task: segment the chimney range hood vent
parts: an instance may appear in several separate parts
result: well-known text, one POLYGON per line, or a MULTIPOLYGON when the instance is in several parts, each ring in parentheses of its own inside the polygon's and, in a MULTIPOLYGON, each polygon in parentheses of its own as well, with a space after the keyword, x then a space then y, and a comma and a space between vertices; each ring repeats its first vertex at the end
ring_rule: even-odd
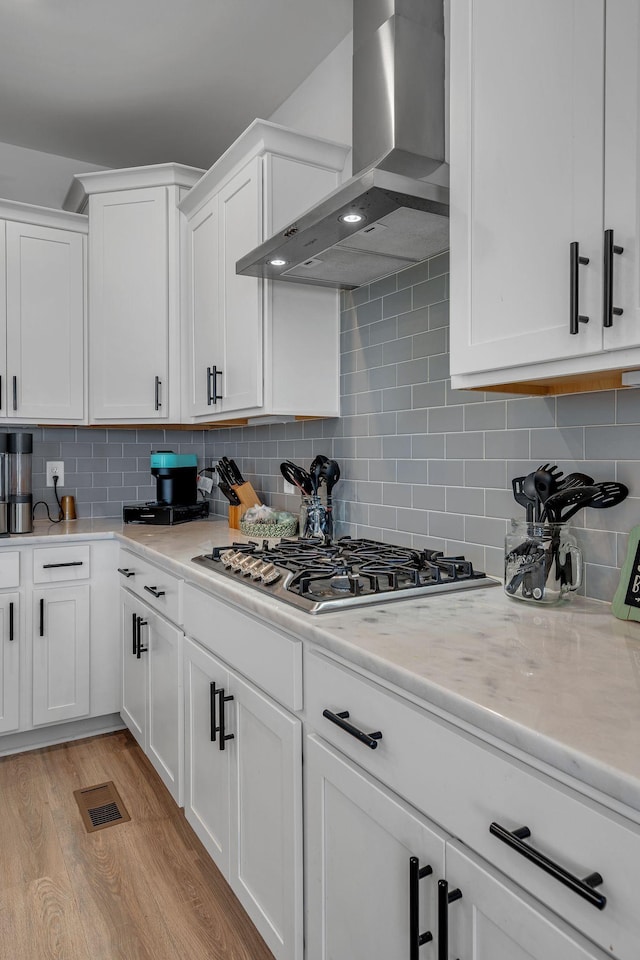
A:
POLYGON ((289 226, 236 262, 237 274, 348 289, 352 289, 398 271, 448 248, 449 189, 428 178, 441 179, 445 162, 445 56, 443 0, 354 0, 353 107, 353 167, 359 172, 289 226), (344 220, 354 215, 360 218, 356 221, 344 220))

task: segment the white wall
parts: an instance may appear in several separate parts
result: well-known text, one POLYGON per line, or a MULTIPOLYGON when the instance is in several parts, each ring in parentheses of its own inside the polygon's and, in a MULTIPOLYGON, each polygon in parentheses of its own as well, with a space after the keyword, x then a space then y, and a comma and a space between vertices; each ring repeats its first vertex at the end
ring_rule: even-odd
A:
MULTIPOLYGON (((350 32, 345 38, 317 67, 287 100, 271 115, 270 120, 303 132, 351 145, 352 129, 352 58, 353 36, 350 32)), ((350 176, 351 160, 348 156, 344 176, 350 176)))
POLYGON ((71 158, 62 157, 0 142, 0 198, 57 208, 61 208, 74 174, 104 169, 104 167, 71 158))

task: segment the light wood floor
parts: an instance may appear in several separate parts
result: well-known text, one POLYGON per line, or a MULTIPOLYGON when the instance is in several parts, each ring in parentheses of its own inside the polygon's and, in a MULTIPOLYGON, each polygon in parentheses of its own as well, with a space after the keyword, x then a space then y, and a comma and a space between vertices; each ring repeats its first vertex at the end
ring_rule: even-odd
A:
POLYGON ((0 960, 273 960, 271 954, 132 737, 125 731, 0 759, 0 960), (133 820, 88 835, 84 829, 72 791, 113 779, 133 820))

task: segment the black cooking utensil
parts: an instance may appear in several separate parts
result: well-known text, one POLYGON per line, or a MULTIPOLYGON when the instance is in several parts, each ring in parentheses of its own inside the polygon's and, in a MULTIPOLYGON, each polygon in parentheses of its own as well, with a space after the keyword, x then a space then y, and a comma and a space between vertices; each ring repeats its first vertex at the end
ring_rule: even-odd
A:
POLYGON ((535 490, 539 500, 544 504, 548 498, 557 492, 559 483, 559 479, 563 476, 563 472, 559 470, 557 466, 546 464, 537 469, 534 473, 534 482, 535 490))
POLYGON ((311 476, 306 470, 291 461, 287 460, 280 464, 281 473, 285 480, 297 487, 304 495, 309 496, 313 494, 313 485, 311 476))
POLYGON ((245 482, 244 478, 239 469, 235 461, 226 457, 223 458, 229 475, 231 479, 232 484, 236 485, 240 485, 245 482))
POLYGON ((547 518, 554 523, 564 523, 574 515, 580 509, 587 505, 598 492, 597 487, 593 486, 573 487, 558 491, 547 499, 543 515, 543 520, 547 518))
POLYGON ((588 475, 578 472, 574 472, 563 477, 557 484, 558 490, 563 490, 571 487, 586 486, 590 486, 594 484, 594 479, 588 475))
POLYGON ((534 511, 536 500, 531 498, 525 493, 524 488, 525 477, 512 478, 512 485, 514 497, 518 504, 525 507, 526 511, 526 518, 528 522, 532 522, 534 518, 534 511))
POLYGON ((216 467, 220 480, 227 485, 230 486, 232 482, 225 463, 225 458, 221 458, 217 463, 216 467))
POLYGON ((325 482, 327 491, 327 527, 328 535, 332 536, 333 532, 332 509, 332 492, 335 485, 340 480, 340 467, 337 461, 333 460, 327 460, 322 466, 322 476, 325 482))
MULTIPOLYGON (((577 488, 580 489, 590 489, 595 491, 593 495, 587 502, 580 505, 599 509, 609 508, 616 505, 625 500, 629 492, 628 488, 624 484, 613 481, 605 481, 594 484, 591 488, 577 488)), ((563 522, 568 521, 577 511, 581 507, 577 506, 569 510, 562 518, 563 522)))
POLYGON ((311 464, 309 470, 310 475, 312 479, 313 489, 313 494, 317 495, 319 487, 322 481, 322 471, 324 464, 328 462, 329 458, 318 453, 311 464))

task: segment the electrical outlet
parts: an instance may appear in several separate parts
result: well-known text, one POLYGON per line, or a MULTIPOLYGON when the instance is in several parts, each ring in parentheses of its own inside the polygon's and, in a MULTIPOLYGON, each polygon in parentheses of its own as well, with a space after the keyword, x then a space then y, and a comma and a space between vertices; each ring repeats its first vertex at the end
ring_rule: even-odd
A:
POLYGON ((46 483, 47 487, 54 487, 53 477, 55 474, 58 478, 57 486, 60 487, 64 484, 64 462, 60 461, 51 461, 46 463, 46 483))
POLYGON ((284 493, 288 495, 295 495, 297 488, 292 484, 285 480, 284 481, 284 493))

